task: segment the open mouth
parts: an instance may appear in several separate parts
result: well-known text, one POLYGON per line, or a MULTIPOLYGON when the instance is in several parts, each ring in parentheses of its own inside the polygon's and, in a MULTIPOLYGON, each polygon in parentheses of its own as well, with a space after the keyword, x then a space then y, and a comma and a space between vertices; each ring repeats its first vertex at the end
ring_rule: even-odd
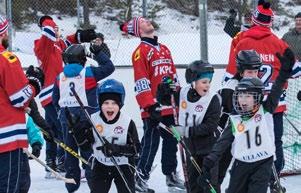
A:
POLYGON ((110 116, 112 116, 114 113, 114 111, 107 111, 107 115, 110 116))

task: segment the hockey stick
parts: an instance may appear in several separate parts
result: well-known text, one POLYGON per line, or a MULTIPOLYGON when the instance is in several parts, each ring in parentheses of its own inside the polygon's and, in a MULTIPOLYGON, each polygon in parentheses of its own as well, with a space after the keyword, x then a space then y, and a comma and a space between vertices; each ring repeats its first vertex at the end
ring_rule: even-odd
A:
POLYGON ((56 178, 62 180, 66 183, 76 184, 75 180, 72 178, 66 178, 62 176, 62 175, 55 171, 51 168, 48 166, 42 161, 38 158, 28 151, 29 150, 24 148, 23 151, 23 152, 27 154, 27 156, 32 158, 36 161, 43 166, 53 174, 54 174, 56 178))
MULTIPOLYGON (((162 123, 160 121, 159 126, 162 128, 172 135, 177 139, 178 143, 180 143, 185 150, 188 154, 189 157, 193 165, 199 174, 199 175, 203 175, 203 172, 198 164, 192 155, 192 154, 186 144, 183 139, 179 134, 174 127, 168 127, 162 123)), ((216 193, 216 191, 209 180, 210 179, 205 179, 205 181, 208 185, 211 193, 216 193)))
MULTIPOLYGON (((188 181, 189 181, 188 176, 187 166, 187 162, 185 154, 184 149, 181 143, 179 143, 179 149, 182 165, 183 173, 184 175, 185 185, 187 193, 191 192, 190 191, 190 189, 188 181)), ((172 92, 170 96, 171 98, 171 102, 173 113, 173 114, 175 125, 179 125, 177 113, 175 99, 175 97, 173 93, 172 92)), ((162 81, 169 84, 173 84, 173 82, 171 78, 169 77, 163 77, 163 79, 162 81)), ((174 91, 176 88, 177 87, 174 87, 174 91)))
MULTIPOLYGON (((70 88, 70 89, 80 106, 81 110, 84 112, 86 117, 90 124, 91 124, 92 128, 103 145, 109 143, 107 140, 107 139, 100 135, 93 122, 88 112, 85 108, 80 98, 77 93, 73 87, 70 88)), ((117 163, 117 162, 114 156, 110 157, 111 162, 112 162, 123 180, 127 189, 130 193, 135 193, 133 192, 132 192, 129 186, 124 174, 121 169, 117 163)))
MULTIPOLYGON (((62 142, 58 139, 54 137, 53 136, 53 141, 67 152, 73 156, 80 160, 85 164, 89 166, 91 169, 91 164, 85 159, 72 149, 64 143, 62 142)), ((38 125, 41 132, 45 135, 49 137, 49 133, 44 129, 38 125)), ((30 113, 30 109, 27 109, 25 110, 28 115, 30 113)), ((35 119, 35 117, 32 117, 33 121, 36 122, 35 119)))
POLYGON ((300 137, 301 134, 301 130, 300 132, 295 125, 290 121, 287 114, 285 113, 284 112, 284 116, 288 122, 293 128, 297 133, 300 137))

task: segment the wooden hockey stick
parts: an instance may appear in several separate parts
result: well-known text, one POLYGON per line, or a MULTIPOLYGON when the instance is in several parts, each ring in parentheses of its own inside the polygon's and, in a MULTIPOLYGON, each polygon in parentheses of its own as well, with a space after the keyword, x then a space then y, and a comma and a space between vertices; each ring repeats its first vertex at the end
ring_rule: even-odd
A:
POLYGON ((72 178, 66 178, 62 176, 62 175, 55 171, 44 163, 43 161, 38 158, 28 151, 28 150, 29 149, 23 148, 23 152, 27 154, 29 158, 30 157, 32 158, 36 161, 43 166, 53 174, 54 174, 56 178, 61 180, 65 182, 66 183, 76 184, 75 180, 72 178))

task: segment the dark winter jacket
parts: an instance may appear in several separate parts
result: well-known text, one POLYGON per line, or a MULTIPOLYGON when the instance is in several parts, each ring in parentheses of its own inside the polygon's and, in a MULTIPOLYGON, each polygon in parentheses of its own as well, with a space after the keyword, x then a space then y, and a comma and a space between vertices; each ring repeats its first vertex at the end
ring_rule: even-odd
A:
POLYGON ((297 59, 300 60, 301 60, 301 33, 299 33, 295 28, 290 31, 284 34, 285 35, 281 38, 287 43, 294 53, 297 59))

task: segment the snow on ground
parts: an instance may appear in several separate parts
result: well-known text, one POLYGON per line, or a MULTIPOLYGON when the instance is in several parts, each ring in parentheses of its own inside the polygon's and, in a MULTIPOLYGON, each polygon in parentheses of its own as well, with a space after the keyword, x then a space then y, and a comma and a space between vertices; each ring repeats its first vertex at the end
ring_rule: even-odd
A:
MULTIPOLYGON (((133 69, 117 69, 109 78, 114 78, 124 83, 126 90, 126 95, 125 104, 122 111, 128 114, 136 122, 138 129, 140 139, 143 136, 142 123, 140 119, 139 110, 137 103, 135 99, 133 75, 133 69)), ((43 178, 45 175, 44 168, 34 161, 30 161, 31 169, 31 184, 30 193, 62 193, 67 192, 64 186, 64 182, 54 179, 47 180, 43 178)), ((161 171, 161 166, 160 162, 161 158, 161 148, 160 146, 153 165, 158 165, 153 172, 149 181, 150 187, 155 189, 157 193, 168 193, 167 188, 165 184, 165 177, 161 171)), ((300 193, 301 189, 301 183, 300 185, 301 176, 295 176, 291 177, 287 177, 281 181, 287 189, 287 193, 300 193)), ((211 89, 215 91, 220 88, 220 84, 224 71, 225 70, 216 70, 214 76, 211 89)), ((182 69, 178 69, 179 78, 181 85, 185 86, 184 73, 185 71, 182 69)), ((87 183, 82 183, 80 189, 76 192, 83 193, 89 193, 89 189, 87 183)), ((178 170, 183 179, 182 171, 180 162, 180 158, 178 155, 178 170)), ((228 175, 222 187, 224 193, 224 190, 228 185, 229 177, 228 175)), ((113 184, 111 191, 111 193, 117 193, 116 189, 113 184)), ((40 159, 44 160, 46 154, 43 152, 40 159)))

